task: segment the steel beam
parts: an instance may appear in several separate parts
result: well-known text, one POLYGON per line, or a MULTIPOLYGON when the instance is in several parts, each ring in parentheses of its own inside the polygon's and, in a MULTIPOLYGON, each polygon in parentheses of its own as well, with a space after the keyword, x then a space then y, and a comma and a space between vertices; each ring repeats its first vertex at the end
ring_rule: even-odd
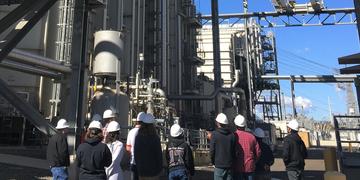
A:
MULTIPOLYGON (((0 5, 6 5, 19 4, 24 2, 25 0, 0 0, 0 5)), ((29 1, 31 0, 26 0, 28 1, 29 1)))
POLYGON ((0 46, 1 51, 0 52, 0 63, 11 51, 36 24, 43 16, 57 1, 58 0, 42 0, 40 1, 33 1, 31 2, 35 5, 29 10, 29 13, 24 17, 22 21, 25 25, 21 27, 16 27, 1 41, 0 46))
MULTIPOLYGON (((337 9, 326 9, 319 12, 315 11, 305 11, 307 10, 292 12, 264 12, 242 13, 220 14, 219 17, 222 23, 225 20, 231 20, 225 22, 235 23, 246 18, 254 18, 257 20, 261 27, 277 27, 308 26, 331 25, 339 25, 354 24, 356 23, 355 8, 339 8, 337 9)), ((201 15, 202 24, 205 24, 211 20, 211 15, 201 15)))
POLYGON ((360 72, 360 65, 354 65, 354 66, 343 68, 340 69, 340 74, 359 74, 360 72))
POLYGON ((260 77, 262 78, 260 79, 267 80, 289 80, 293 79, 293 82, 296 83, 353 83, 354 81, 357 77, 356 75, 290 75, 286 76, 282 75, 264 75, 260 77))
POLYGON ((42 132, 47 135, 51 135, 55 134, 57 130, 53 127, 51 125, 48 121, 46 121, 42 115, 33 107, 28 103, 19 97, 17 95, 14 91, 7 86, 6 82, 4 82, 1 78, 0 80, 0 94, 11 104, 18 110, 38 129, 42 132))
POLYGON ((339 64, 360 64, 360 53, 356 53, 358 54, 354 54, 338 58, 338 60, 339 64))
POLYGON ((0 25, 1 23, 0 30, 0 34, 2 33, 12 25, 16 22, 20 20, 28 11, 36 5, 36 3, 34 3, 31 1, 25 1, 15 9, 9 13, 4 17, 0 20, 0 25))
POLYGON ((55 72, 33 66, 28 65, 16 62, 9 61, 5 59, 5 60, 0 63, 0 66, 20 72, 42 76, 49 77, 55 79, 61 79, 62 75, 55 72))

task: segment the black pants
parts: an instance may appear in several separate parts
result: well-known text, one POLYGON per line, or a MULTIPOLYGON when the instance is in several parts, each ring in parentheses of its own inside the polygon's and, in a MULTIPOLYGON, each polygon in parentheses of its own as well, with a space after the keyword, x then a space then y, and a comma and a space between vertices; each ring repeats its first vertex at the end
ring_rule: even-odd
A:
POLYGON ((131 180, 139 180, 139 178, 137 169, 136 165, 132 164, 131 165, 130 169, 131 167, 131 180))

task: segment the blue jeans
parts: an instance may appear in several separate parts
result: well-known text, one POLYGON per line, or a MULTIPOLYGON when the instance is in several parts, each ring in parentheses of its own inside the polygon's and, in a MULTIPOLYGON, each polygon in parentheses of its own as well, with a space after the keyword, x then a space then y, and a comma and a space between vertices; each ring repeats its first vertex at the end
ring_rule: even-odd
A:
POLYGON ((187 180, 189 179, 188 174, 186 169, 179 169, 171 171, 169 173, 169 180, 187 180))
POLYGON ((232 176, 232 172, 231 168, 225 168, 227 169, 220 168, 216 168, 215 166, 214 173, 214 180, 233 180, 232 176))
POLYGON ((253 180, 254 178, 254 174, 253 172, 251 173, 235 173, 234 178, 234 180, 253 180))
POLYGON ((52 167, 51 170, 53 178, 53 180, 68 180, 68 176, 67 167, 52 167))
POLYGON ((302 180, 304 179, 303 174, 303 170, 289 170, 287 171, 288 179, 291 180, 302 180))

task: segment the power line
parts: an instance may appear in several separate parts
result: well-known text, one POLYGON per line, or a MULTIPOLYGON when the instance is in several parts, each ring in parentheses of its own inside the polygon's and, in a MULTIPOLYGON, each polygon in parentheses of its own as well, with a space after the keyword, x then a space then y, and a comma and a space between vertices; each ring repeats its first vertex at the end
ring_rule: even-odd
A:
POLYGON ((322 64, 321 64, 315 61, 304 57, 294 53, 285 49, 279 48, 278 48, 279 50, 292 55, 298 58, 313 64, 315 65, 329 69, 333 69, 335 68, 322 64))
POLYGON ((295 63, 303 65, 305 64, 309 66, 307 67, 315 68, 321 68, 323 70, 327 70, 325 71, 333 73, 334 69, 335 68, 331 69, 325 67, 317 66, 315 67, 314 64, 311 63, 307 61, 304 61, 296 57, 295 58, 291 56, 285 55, 287 54, 283 54, 278 56, 281 58, 283 58, 288 60, 292 62, 293 63, 295 63), (302 62, 299 62, 300 60, 302 62), (298 59, 299 61, 297 61, 298 59))

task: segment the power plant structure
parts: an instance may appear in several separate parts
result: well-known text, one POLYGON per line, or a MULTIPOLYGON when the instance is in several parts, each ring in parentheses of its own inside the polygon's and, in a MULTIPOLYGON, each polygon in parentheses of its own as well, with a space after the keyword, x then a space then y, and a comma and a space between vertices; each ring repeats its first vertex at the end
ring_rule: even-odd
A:
MULTIPOLYGON (((293 118, 297 115, 295 104, 294 83, 353 83, 358 81, 358 75, 297 75, 283 76, 279 75, 275 34, 267 28, 283 28, 303 26, 317 26, 350 24, 355 25, 360 16, 354 8, 327 9, 322 0, 311 0, 304 4, 299 4, 294 0, 272 0, 275 12, 248 12, 248 0, 243 1, 244 13, 218 14, 218 0, 211 0, 211 15, 202 15, 197 13, 197 8, 193 0, 47 0, 37 1, 15 0, 0 0, 0 98, 1 142, 21 145, 39 143, 44 135, 50 135, 56 132, 54 125, 59 118, 65 118, 70 122, 71 130, 69 145, 75 149, 80 142, 80 137, 87 125, 95 115, 102 115, 106 109, 113 109, 122 128, 129 129, 133 120, 139 112, 144 111, 154 115, 160 127, 168 128, 175 122, 188 129, 214 129, 214 120, 217 113, 224 112, 231 120, 239 113, 247 118, 249 127, 257 127, 258 116, 264 122, 285 120, 279 80, 289 80, 292 88, 293 118)), ((360 87, 356 85, 359 99, 360 87)))

